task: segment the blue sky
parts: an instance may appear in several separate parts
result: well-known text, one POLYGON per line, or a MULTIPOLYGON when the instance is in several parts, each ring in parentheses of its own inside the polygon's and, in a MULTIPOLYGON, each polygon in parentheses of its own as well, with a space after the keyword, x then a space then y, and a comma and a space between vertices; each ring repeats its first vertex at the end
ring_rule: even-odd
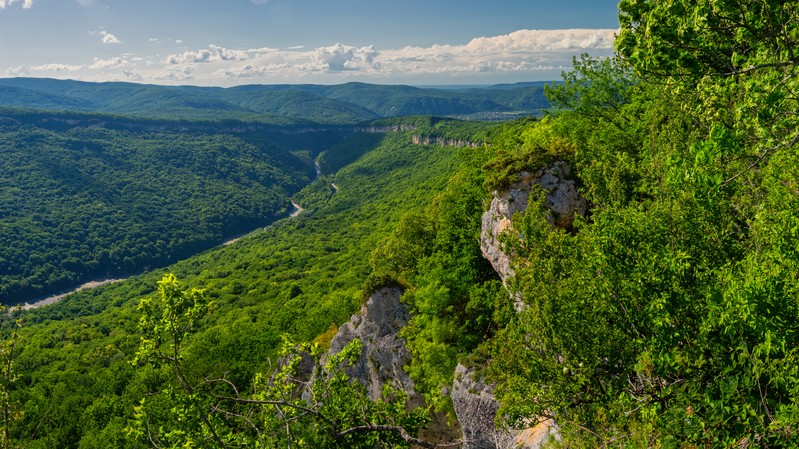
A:
POLYGON ((357 81, 393 84, 480 84, 557 79, 561 71, 569 68, 572 56, 585 52, 598 56, 611 55, 613 35, 618 26, 616 11, 617 0, 409 0, 386 2, 379 0, 0 0, 0 76, 30 76, 105 81, 130 81, 162 84, 229 85, 264 83, 334 83, 357 81))

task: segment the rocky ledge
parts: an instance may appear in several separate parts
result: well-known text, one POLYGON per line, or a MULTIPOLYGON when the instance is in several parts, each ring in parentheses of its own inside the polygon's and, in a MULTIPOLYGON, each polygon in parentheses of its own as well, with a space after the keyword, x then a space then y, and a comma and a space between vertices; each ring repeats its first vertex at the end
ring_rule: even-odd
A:
POLYGON ((507 190, 493 192, 493 198, 488 209, 482 217, 482 229, 480 243, 483 255, 492 265, 504 283, 515 274, 511 266, 512 255, 505 252, 499 240, 500 235, 512 229, 512 219, 515 213, 527 211, 533 185, 539 185, 545 192, 545 205, 548 211, 547 220, 551 225, 563 228, 571 228, 576 215, 584 215, 587 210, 587 202, 580 194, 574 180, 570 177, 571 171, 567 162, 557 161, 549 166, 533 172, 520 172, 519 181, 509 186, 507 190))

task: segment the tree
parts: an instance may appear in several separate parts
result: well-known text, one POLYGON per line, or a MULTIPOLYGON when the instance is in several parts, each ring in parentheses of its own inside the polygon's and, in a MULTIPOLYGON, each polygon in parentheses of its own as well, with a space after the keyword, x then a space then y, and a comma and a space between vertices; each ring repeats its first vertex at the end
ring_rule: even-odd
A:
POLYGON ((2 340, 0 340, 0 409, 2 413, 2 433, 0 433, 0 448, 5 449, 15 447, 11 433, 13 425, 21 419, 23 415, 22 409, 12 398, 11 394, 17 378, 15 367, 15 358, 19 336, 18 330, 23 324, 23 320, 20 316, 21 308, 17 307, 8 312, 5 307, 0 306, 0 332, 2 332, 2 340))
POLYGON ((427 411, 420 408, 408 410, 406 395, 386 386, 381 399, 372 402, 364 386, 348 377, 344 370, 358 360, 361 342, 356 340, 325 361, 318 345, 284 343, 279 365, 274 373, 256 376, 251 394, 244 393, 226 378, 190 381, 198 376, 186 373, 181 363, 190 334, 204 315, 212 308, 201 290, 183 289, 174 276, 168 273, 158 284, 159 299, 144 299, 138 308, 142 313, 140 327, 143 333, 135 364, 166 364, 177 382, 157 395, 143 400, 136 409, 136 417, 129 427, 129 433, 133 438, 146 440, 154 447, 310 447, 314 448, 337 447, 357 448, 435 446, 414 436, 429 419, 427 411))

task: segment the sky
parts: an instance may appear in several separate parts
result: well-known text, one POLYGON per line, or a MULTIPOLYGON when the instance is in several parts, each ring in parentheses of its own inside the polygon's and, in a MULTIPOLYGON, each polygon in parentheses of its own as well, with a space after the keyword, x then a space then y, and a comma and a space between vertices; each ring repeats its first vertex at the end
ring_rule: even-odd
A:
POLYGON ((506 83, 560 79, 560 73, 571 68, 572 57, 585 52, 599 57, 612 55, 614 36, 618 29, 616 0, 299 0, 0 0, 0 77, 42 77, 96 81, 121 81, 173 85, 229 86, 247 84, 306 83, 331 84, 355 81, 385 84, 438 85, 506 83))

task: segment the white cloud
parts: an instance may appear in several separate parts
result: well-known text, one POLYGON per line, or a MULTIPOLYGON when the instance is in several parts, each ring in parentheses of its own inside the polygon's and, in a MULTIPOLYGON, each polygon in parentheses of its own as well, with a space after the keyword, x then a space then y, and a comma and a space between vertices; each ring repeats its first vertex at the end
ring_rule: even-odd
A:
POLYGON ((11 77, 17 77, 26 76, 30 74, 29 68, 23 65, 15 67, 11 67, 6 70, 6 76, 11 77))
POLYGON ((94 58, 94 62, 87 67, 93 70, 97 70, 128 65, 127 61, 121 57, 115 57, 107 59, 94 58))
POLYGON ((87 6, 93 3, 95 1, 93 0, 76 0, 77 2, 83 6, 87 6))
POLYGON ((189 80, 193 78, 193 68, 189 67, 180 68, 164 71, 159 73, 155 75, 154 79, 161 81, 185 81, 189 80))
POLYGON ((239 50, 232 50, 211 44, 208 49, 202 49, 195 51, 187 51, 181 54, 173 54, 168 56, 165 61, 168 64, 206 63, 216 61, 241 61, 249 59, 248 51, 239 50))
POLYGON ((102 36, 102 43, 105 44, 120 44, 121 42, 116 36, 104 30, 103 30, 98 33, 102 36))
POLYGON ((72 72, 80 70, 85 67, 81 65, 74 65, 53 63, 41 65, 29 67, 31 71, 50 72, 72 72))
POLYGON ((133 81, 140 81, 144 78, 137 72, 132 70, 124 69, 122 71, 123 74, 128 80, 133 81))
MULTIPOLYGON (((15 3, 19 3, 19 0, 0 0, 0 10, 5 9, 5 8, 10 6, 15 3)), ((28 9, 32 7, 33 5, 33 0, 24 0, 22 6, 24 9, 28 9)))
MULTIPOLYGON (((586 52, 594 56, 612 56, 615 29, 578 30, 521 30, 504 35, 475 38, 465 43, 378 49, 373 46, 350 46, 340 43, 312 48, 298 46, 281 49, 266 47, 242 49, 232 49, 217 45, 160 56, 154 51, 148 54, 119 53, 115 56, 84 61, 82 65, 52 64, 6 69, 8 76, 36 75, 46 71, 48 75, 90 80, 120 80, 171 83, 192 83, 208 85, 233 85, 245 80, 258 83, 285 82, 344 82, 356 79, 372 82, 436 83, 481 82, 554 79, 563 71, 571 69, 573 56, 586 52)), ((174 43, 175 39, 153 37, 148 41, 166 45, 174 43)), ((113 35, 102 30, 91 34, 105 37, 113 35)))
POLYGON ((373 46, 363 47, 358 48, 344 45, 338 43, 330 47, 321 47, 314 50, 311 64, 307 66, 308 68, 325 71, 338 72, 348 70, 359 70, 368 68, 372 66, 378 53, 373 46))
POLYGON ((612 49, 616 30, 569 29, 571 30, 521 30, 505 35, 490 37, 481 37, 473 39, 463 47, 467 52, 480 53, 538 52, 572 50, 605 49, 612 49))
POLYGON ((315 48, 291 47, 281 50, 268 47, 244 50, 234 50, 215 45, 202 49, 169 55, 162 63, 180 67, 194 67, 193 79, 209 84, 229 84, 237 79, 248 78, 264 82, 291 81, 303 77, 323 81, 345 81, 359 77, 363 79, 416 79, 436 77, 448 79, 489 79, 492 74, 516 75, 521 79, 554 79, 561 71, 570 70, 572 57, 584 52, 597 56, 610 56, 613 51, 613 42, 617 29, 573 29, 569 30, 521 30, 504 35, 475 38, 461 45, 450 44, 377 50, 374 46, 355 47, 340 43, 315 48))
POLYGON ((284 71, 290 70, 291 66, 286 63, 275 63, 263 66, 257 66, 249 64, 229 70, 221 70, 214 73, 215 76, 226 78, 254 78, 279 74, 284 71))

